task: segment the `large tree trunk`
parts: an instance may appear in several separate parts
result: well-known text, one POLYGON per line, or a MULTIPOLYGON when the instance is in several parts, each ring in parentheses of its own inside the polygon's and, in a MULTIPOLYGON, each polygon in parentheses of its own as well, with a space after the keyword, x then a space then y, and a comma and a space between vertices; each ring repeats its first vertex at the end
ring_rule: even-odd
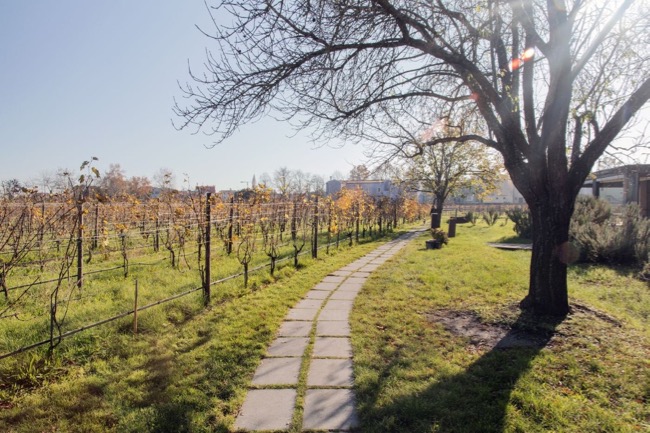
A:
POLYGON ((533 248, 531 260, 529 290, 528 294, 521 304, 523 308, 528 309, 537 314, 560 316, 566 315, 569 311, 567 284, 567 265, 574 259, 573 248, 569 242, 569 231, 570 219, 573 212, 573 205, 566 205, 562 203, 556 203, 562 200, 548 200, 529 205, 533 223, 533 248))
POLYGON ((440 228, 442 219, 442 215, 444 204, 444 197, 442 200, 438 197, 434 197, 434 198, 430 212, 431 216, 431 229, 440 228))

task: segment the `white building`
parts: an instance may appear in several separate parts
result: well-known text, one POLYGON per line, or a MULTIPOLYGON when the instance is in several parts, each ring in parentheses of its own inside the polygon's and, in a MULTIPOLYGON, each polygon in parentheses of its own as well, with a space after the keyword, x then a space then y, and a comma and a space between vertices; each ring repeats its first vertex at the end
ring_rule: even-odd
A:
POLYGON ((343 189, 362 190, 371 197, 382 197, 397 198, 400 194, 400 189, 389 180, 333 180, 326 182, 326 195, 332 195, 337 193, 343 189))

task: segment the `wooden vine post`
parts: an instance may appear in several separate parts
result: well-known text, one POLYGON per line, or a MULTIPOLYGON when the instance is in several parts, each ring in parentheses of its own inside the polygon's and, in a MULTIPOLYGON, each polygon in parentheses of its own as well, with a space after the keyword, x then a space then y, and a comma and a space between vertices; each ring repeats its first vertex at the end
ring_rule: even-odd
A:
POLYGON ((211 193, 208 192, 206 196, 205 232, 205 265, 203 281, 204 299, 204 305, 208 306, 210 302, 211 292, 210 294, 211 272, 211 201, 211 193))
POLYGON ((228 235, 227 233, 228 238, 226 247, 226 251, 229 256, 232 252, 233 242, 233 235, 234 213, 234 195, 230 201, 229 221, 228 228, 228 235))
POLYGON ((357 244, 359 243, 360 215, 360 204, 357 200, 356 206, 354 207, 355 211, 354 217, 355 219, 355 239, 357 244))
POLYGON ((319 206, 318 196, 316 196, 315 199, 313 219, 313 229, 312 254, 312 258, 316 259, 318 255, 318 239, 319 217, 319 206))
POLYGON ((91 248, 95 251, 98 247, 99 233, 99 204, 98 202, 95 206, 94 225, 94 232, 92 240, 92 244, 91 248))
POLYGON ((154 243, 153 241, 154 246, 154 250, 155 252, 159 252, 160 248, 160 244, 159 225, 159 212, 157 208, 156 211, 155 222, 154 243))
POLYGON ((136 334, 138 333, 138 281, 136 278, 135 283, 134 304, 134 310, 133 315, 134 313, 133 322, 133 333, 136 334))
POLYGON ((78 218, 77 238, 76 242, 77 250, 77 280, 76 284, 79 289, 83 288, 82 287, 83 281, 83 226, 84 222, 83 213, 83 204, 79 203, 77 207, 78 214, 77 218, 78 218))
POLYGON ((9 296, 8 289, 6 283, 6 265, 4 262, 2 265, 2 271, 0 274, 0 287, 3 291, 5 298, 5 299, 8 303, 9 300, 9 296))

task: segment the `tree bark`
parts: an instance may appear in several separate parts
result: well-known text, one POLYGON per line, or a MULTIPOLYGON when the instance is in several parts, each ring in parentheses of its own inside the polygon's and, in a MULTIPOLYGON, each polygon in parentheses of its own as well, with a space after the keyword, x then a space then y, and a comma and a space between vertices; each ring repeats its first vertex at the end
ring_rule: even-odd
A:
POLYGON ((442 214, 444 206, 444 198, 441 200, 437 195, 434 199, 430 212, 431 216, 431 228, 433 229, 440 228, 442 219, 442 214))
POLYGON ((529 292, 521 303, 521 307, 540 315, 565 316, 569 311, 567 283, 567 266, 572 260, 572 248, 569 242, 569 225, 573 209, 572 205, 565 206, 555 201, 542 201, 529 205, 533 223, 533 247, 530 268, 529 292))

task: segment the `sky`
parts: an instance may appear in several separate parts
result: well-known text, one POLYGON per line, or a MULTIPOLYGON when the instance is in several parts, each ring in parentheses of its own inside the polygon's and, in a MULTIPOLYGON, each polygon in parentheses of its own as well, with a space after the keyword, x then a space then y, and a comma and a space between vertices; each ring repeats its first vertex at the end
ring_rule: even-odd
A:
POLYGON ((28 182, 61 169, 77 170, 82 162, 94 156, 98 158, 97 167, 103 173, 112 164, 118 163, 128 176, 146 176, 151 178, 162 168, 169 168, 175 173, 178 188, 187 174, 190 185, 214 185, 219 189, 239 189, 255 175, 259 178, 264 172, 271 174, 280 166, 320 175, 327 179, 336 171, 346 175, 353 166, 364 162, 363 149, 359 146, 337 142, 314 149, 306 130, 297 132, 286 124, 269 118, 244 127, 227 141, 208 150, 212 137, 174 129, 173 99, 183 97, 177 83, 189 81, 188 62, 194 71, 201 69, 210 40, 197 30, 197 25, 209 31, 212 24, 203 0, 122 0, 100 1, 74 0, 0 0, 0 180, 17 179, 28 182))

